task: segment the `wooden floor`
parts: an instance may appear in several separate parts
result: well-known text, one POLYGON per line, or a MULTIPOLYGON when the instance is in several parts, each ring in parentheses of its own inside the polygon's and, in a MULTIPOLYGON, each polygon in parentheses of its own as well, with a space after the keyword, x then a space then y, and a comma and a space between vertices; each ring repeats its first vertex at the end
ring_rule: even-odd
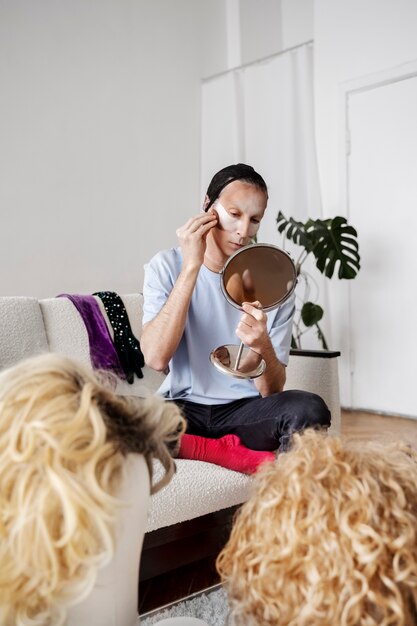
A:
MULTIPOLYGON (((208 559, 197 564, 190 565, 165 575, 143 583, 140 590, 139 607, 139 613, 141 614, 217 583, 219 579, 214 566, 213 560, 208 559)), ((342 410, 342 435, 351 439, 361 441, 371 440, 390 441, 402 441, 410 445, 417 450, 417 420, 406 419, 395 416, 386 416, 360 411, 350 411, 342 410)))
POLYGON ((417 449, 417 420, 407 419, 401 417, 381 415, 368 412, 350 411, 342 410, 342 435, 354 440, 402 441, 417 449))

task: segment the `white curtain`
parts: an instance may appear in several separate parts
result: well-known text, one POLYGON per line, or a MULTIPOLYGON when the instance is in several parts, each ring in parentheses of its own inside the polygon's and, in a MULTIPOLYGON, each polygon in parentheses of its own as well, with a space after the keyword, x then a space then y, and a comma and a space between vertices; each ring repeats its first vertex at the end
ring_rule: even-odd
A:
POLYGON ((287 217, 291 216, 300 220, 321 215, 321 208, 314 133, 313 92, 313 48, 310 43, 261 61, 204 81, 202 87, 202 130, 201 191, 203 196, 213 174, 224 166, 232 163, 243 162, 253 165, 264 177, 269 187, 270 197, 267 210, 257 240, 281 245, 282 240, 276 229, 276 216, 281 209, 287 217))

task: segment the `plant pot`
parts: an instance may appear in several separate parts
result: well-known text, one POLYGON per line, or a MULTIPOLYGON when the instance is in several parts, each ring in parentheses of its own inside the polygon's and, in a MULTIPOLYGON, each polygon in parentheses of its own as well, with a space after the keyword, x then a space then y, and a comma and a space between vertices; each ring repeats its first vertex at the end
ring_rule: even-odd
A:
POLYGON ((341 420, 338 365, 338 358, 341 352, 326 350, 311 350, 291 349, 290 354, 289 363, 287 367, 287 378, 285 389, 300 389, 306 391, 315 393, 322 397, 326 403, 331 413, 331 426, 329 430, 333 435, 341 435, 341 420))

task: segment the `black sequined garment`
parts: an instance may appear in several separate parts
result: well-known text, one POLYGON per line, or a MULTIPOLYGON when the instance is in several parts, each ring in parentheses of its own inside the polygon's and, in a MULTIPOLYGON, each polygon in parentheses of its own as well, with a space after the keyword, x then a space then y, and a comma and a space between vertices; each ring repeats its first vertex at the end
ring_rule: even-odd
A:
POLYGON ((123 301, 117 293, 108 291, 101 291, 93 294, 101 299, 114 332, 114 337, 113 342, 127 380, 131 385, 134 381, 134 374, 143 379, 143 374, 141 369, 144 365, 144 358, 140 348, 139 342, 132 332, 127 312, 124 305, 123 301))

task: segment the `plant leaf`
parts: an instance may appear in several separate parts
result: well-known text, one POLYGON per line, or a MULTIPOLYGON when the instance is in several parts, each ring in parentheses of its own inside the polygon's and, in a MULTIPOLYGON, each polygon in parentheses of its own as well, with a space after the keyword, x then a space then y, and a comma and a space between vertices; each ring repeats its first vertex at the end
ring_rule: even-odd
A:
POLYGON ((301 310, 301 318, 303 322, 306 327, 310 327, 315 325, 322 319, 324 312, 322 308, 318 305, 311 302, 305 302, 301 310))
POLYGON ((310 252, 314 244, 314 241, 307 232, 307 226, 308 222, 305 224, 301 222, 297 221, 292 218, 287 219, 280 210, 276 219, 278 232, 285 235, 286 238, 303 247, 309 252, 310 252))
POLYGON ((316 259, 316 265, 320 272, 330 279, 333 274, 338 263, 338 278, 351 279, 355 277, 360 269, 360 258, 358 250, 357 233, 353 227, 348 225, 346 219, 339 216, 337 216, 330 220, 310 220, 309 229, 309 234, 313 233, 316 240, 315 246, 312 251, 316 259))

